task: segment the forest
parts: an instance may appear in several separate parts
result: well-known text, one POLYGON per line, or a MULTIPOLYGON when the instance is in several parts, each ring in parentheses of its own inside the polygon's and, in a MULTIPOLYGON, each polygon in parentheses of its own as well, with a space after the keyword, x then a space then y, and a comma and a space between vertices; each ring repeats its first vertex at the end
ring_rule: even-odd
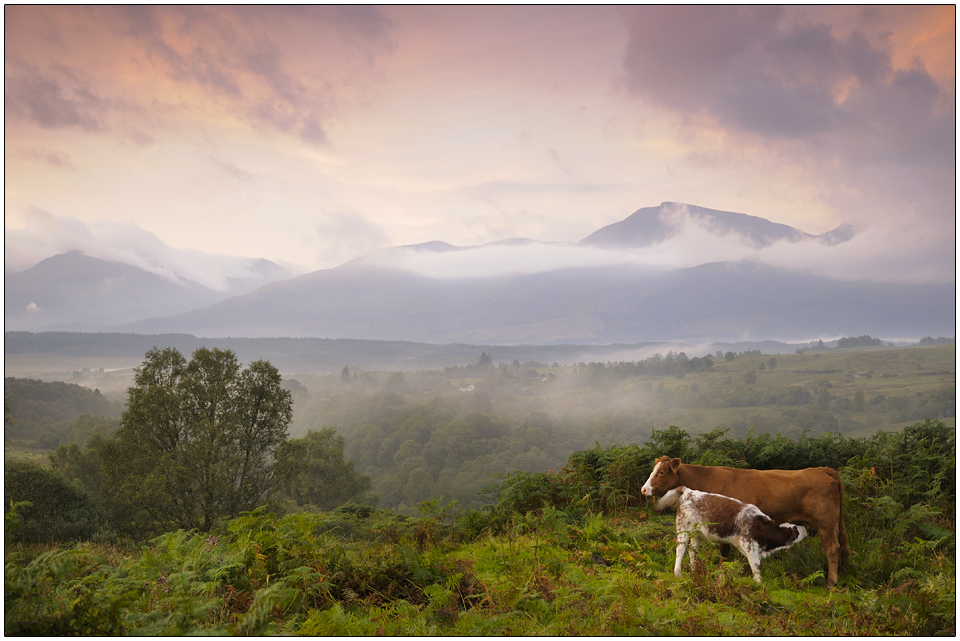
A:
POLYGON ((482 352, 475 364, 415 372, 365 371, 345 366, 339 374, 283 376, 265 360, 242 366, 230 350, 198 348, 189 360, 174 349, 148 351, 124 403, 80 386, 5 379, 5 627, 8 634, 296 633, 307 634, 953 634, 955 630, 955 377, 952 344, 769 356, 752 351, 691 358, 672 352, 639 361, 576 364, 498 363, 482 352), (716 550, 707 549, 695 573, 672 576, 673 515, 657 513, 638 491, 661 453, 702 464, 789 469, 826 465, 841 471, 853 560, 835 589, 824 588, 825 561, 816 538, 764 561, 762 586, 754 586, 742 557, 720 562, 716 550))

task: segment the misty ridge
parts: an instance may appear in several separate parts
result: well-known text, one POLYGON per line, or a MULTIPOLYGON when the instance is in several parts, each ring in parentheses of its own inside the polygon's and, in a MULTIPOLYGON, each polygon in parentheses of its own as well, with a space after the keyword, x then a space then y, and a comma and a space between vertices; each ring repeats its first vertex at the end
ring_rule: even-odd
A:
MULTIPOLYGON (((158 238, 132 225, 79 230, 80 247, 58 254, 20 272, 6 272, 5 320, 8 331, 111 331, 145 333, 185 333, 208 337, 305 337, 489 344, 634 343, 648 341, 800 341, 866 333, 894 340, 917 340, 924 335, 951 335, 955 322, 952 274, 931 274, 929 268, 905 269, 900 259, 884 257, 876 228, 859 231, 845 224, 818 236, 756 216, 669 202, 644 208, 573 243, 510 238, 475 246, 456 246, 440 240, 376 250, 332 268, 296 275, 295 268, 265 260, 224 256, 167 247, 158 238)), ((53 239, 72 225, 48 215, 38 218, 53 239)))

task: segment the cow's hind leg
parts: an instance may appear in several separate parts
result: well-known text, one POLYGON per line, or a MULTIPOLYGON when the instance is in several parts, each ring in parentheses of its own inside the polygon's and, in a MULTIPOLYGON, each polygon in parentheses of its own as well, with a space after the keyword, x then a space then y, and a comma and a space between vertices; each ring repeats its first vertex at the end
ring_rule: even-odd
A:
POLYGON ((836 585, 838 576, 840 553, 840 548, 838 526, 828 528, 824 528, 819 531, 822 547, 828 563, 827 586, 832 587, 836 585))
POLYGON ((688 554, 691 571, 693 570, 695 561, 695 557, 698 551, 699 544, 700 540, 696 533, 693 533, 691 537, 690 545, 688 549, 688 554))

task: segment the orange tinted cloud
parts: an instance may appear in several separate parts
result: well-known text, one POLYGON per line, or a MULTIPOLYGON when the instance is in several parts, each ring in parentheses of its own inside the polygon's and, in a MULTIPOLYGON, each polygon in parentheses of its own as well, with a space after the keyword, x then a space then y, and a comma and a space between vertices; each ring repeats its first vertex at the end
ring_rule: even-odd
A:
POLYGON ((368 64, 369 58, 389 49, 378 15, 373 10, 330 7, 271 11, 264 8, 115 6, 111 7, 6 7, 8 109, 11 116, 44 127, 79 127, 91 130, 113 126, 117 120, 139 121, 146 130, 171 125, 164 116, 177 111, 179 117, 238 118, 253 126, 292 134, 314 144, 325 140, 323 119, 342 102, 351 72, 368 64), (335 97, 329 87, 336 86, 340 94, 335 97))

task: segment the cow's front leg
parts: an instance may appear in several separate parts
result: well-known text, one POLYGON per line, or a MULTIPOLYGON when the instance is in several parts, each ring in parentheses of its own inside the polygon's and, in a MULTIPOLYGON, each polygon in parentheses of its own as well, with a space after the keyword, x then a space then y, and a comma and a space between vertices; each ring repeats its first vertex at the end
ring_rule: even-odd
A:
POLYGON ((675 576, 680 577, 681 575, 681 567, 684 554, 686 553, 690 536, 687 532, 682 531, 677 534, 677 542, 676 557, 674 571, 675 576))
POLYGON ((742 543, 737 546, 747 559, 749 565, 753 575, 754 581, 761 584, 760 567, 760 553, 759 544, 754 541, 742 543))

